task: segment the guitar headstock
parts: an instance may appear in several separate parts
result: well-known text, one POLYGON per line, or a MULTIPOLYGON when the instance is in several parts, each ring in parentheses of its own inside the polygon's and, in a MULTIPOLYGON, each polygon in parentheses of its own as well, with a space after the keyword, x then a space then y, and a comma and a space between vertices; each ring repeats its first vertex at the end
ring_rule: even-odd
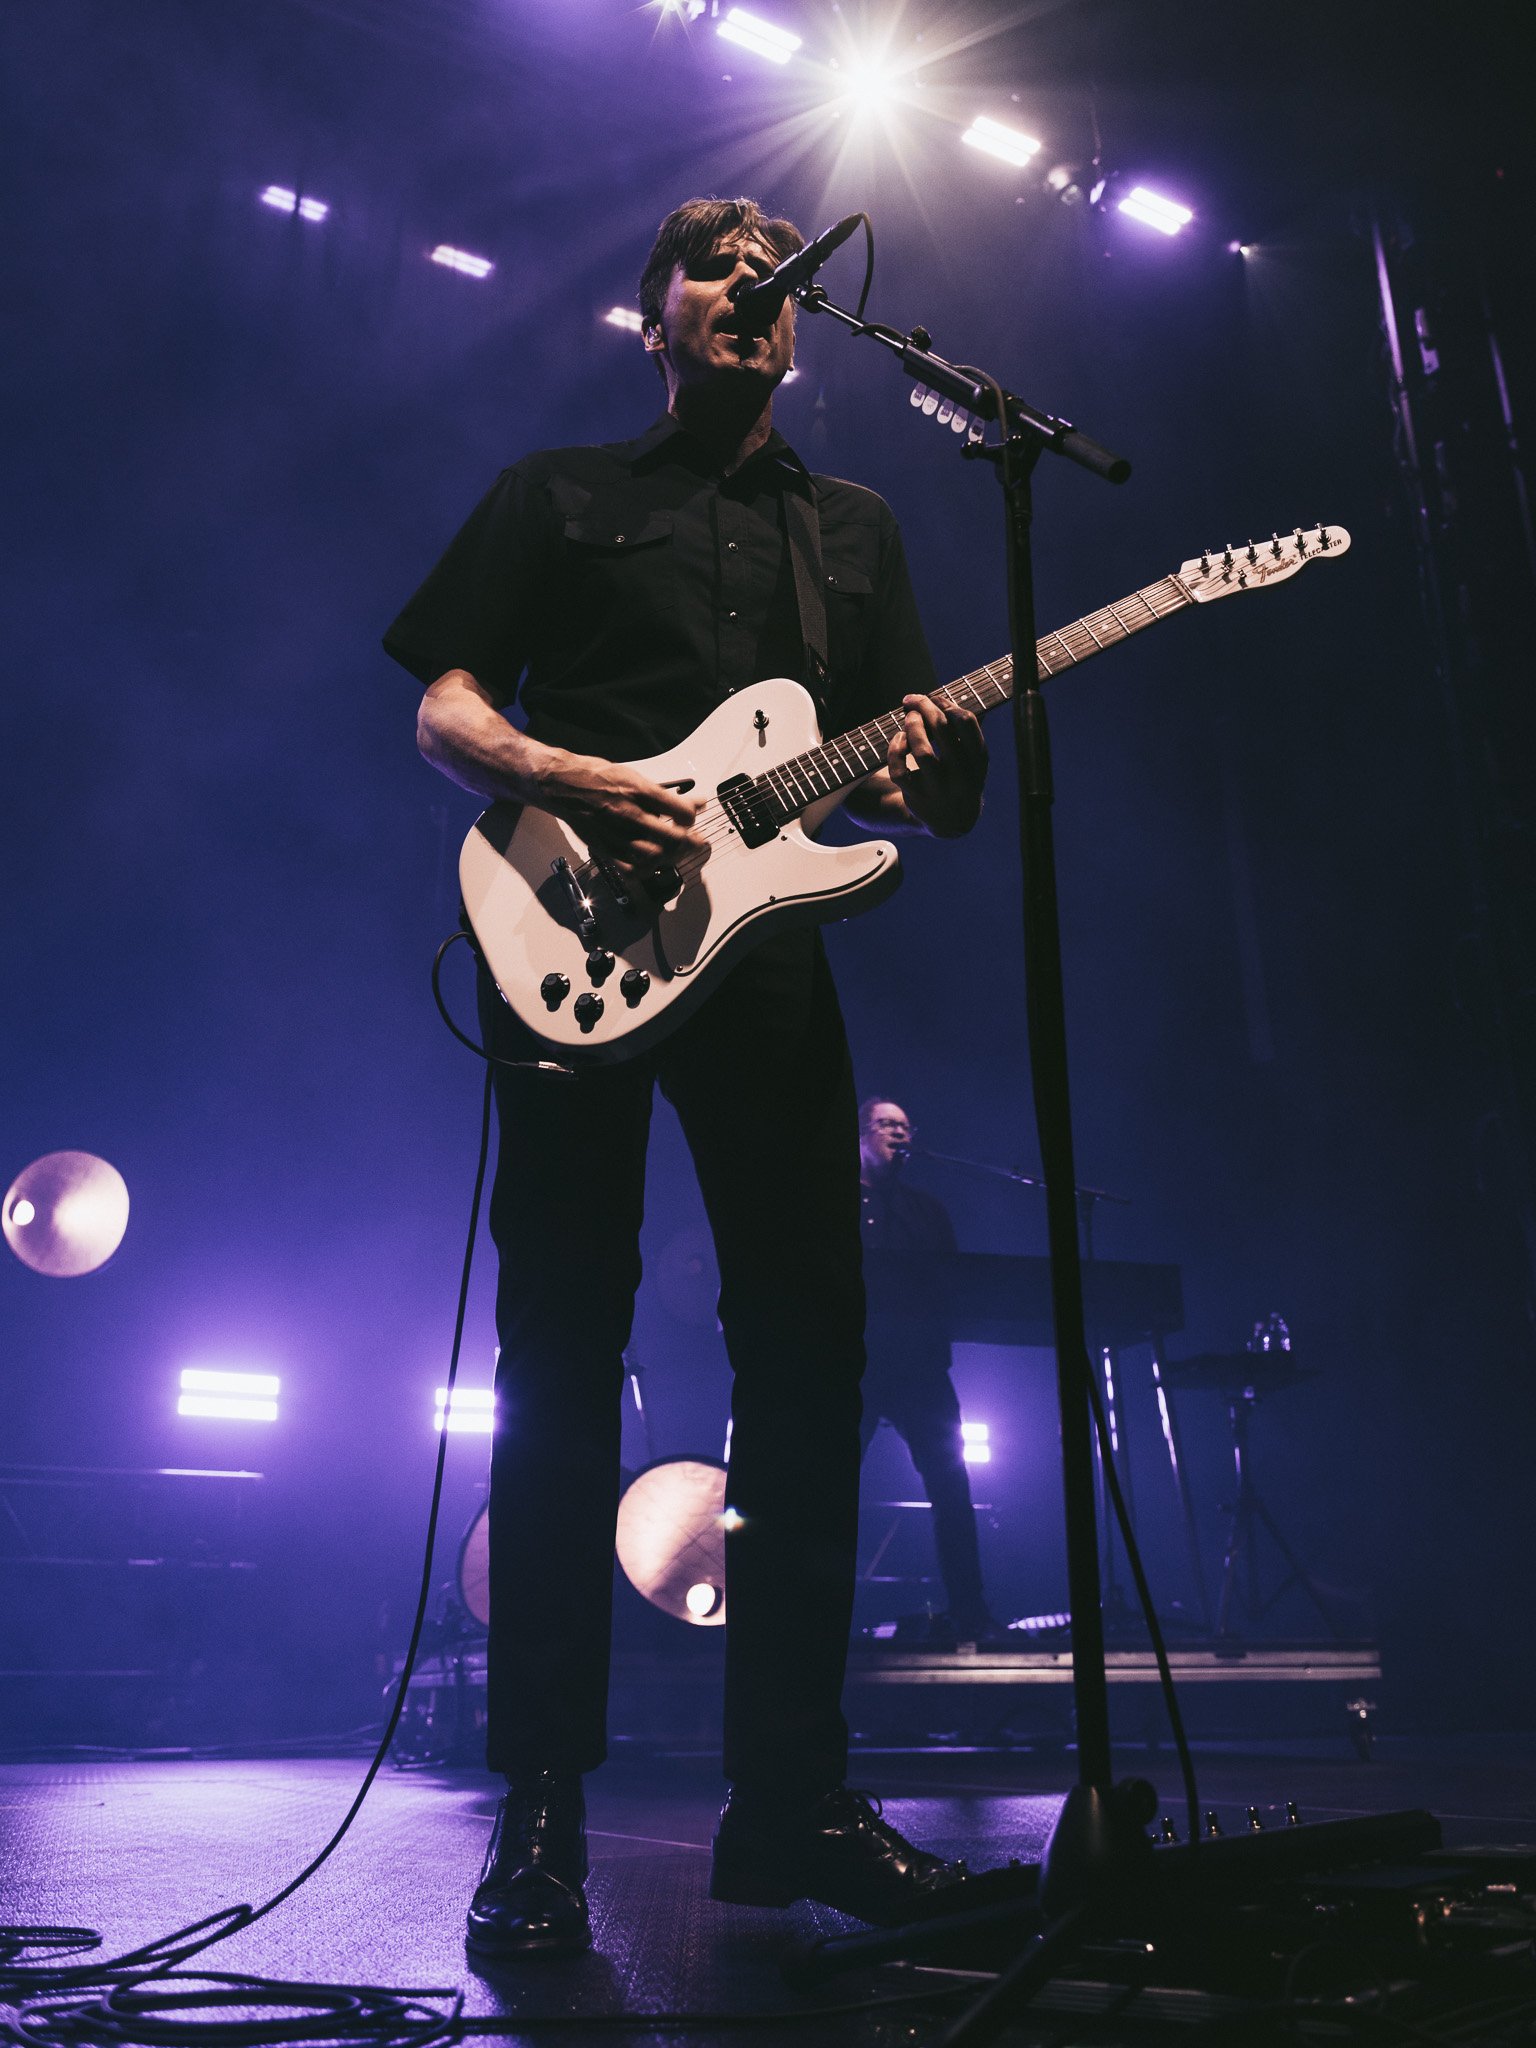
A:
POLYGON ((1298 527, 1286 535, 1272 534, 1268 541, 1249 540, 1243 547, 1227 544, 1181 564, 1176 579, 1197 604, 1284 580, 1313 560, 1341 555, 1350 547, 1350 536, 1343 528, 1318 526, 1306 531, 1298 527))

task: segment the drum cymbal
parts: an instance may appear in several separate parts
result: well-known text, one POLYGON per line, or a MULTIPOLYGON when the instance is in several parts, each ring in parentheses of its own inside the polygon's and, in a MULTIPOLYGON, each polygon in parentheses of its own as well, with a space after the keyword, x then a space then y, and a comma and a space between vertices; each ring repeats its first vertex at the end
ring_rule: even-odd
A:
POLYGON ((106 1161, 87 1152, 61 1151, 44 1155, 25 1168, 11 1185, 0 1208, 0 1226, 14 1253, 37 1272, 56 1277, 76 1277, 97 1269, 115 1253, 126 1231, 129 1209, 128 1190, 121 1174, 106 1161))
POLYGON ((720 1626, 725 1617, 726 1467, 713 1460, 672 1457, 642 1470, 624 1493, 619 1506, 616 1539, 618 1560, 631 1585, 655 1606, 695 1626, 720 1626))

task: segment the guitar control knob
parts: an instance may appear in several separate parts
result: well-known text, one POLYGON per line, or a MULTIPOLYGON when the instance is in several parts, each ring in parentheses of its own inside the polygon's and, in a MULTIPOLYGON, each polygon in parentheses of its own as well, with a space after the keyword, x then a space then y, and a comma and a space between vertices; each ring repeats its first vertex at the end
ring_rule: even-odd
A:
POLYGON ((552 1011, 558 1008, 570 992, 570 982, 564 974, 556 972, 545 975, 540 984, 540 995, 547 1008, 552 1011))
POLYGON ((584 1032, 590 1032, 603 1014, 604 1002, 602 997, 590 992, 586 992, 577 997, 573 1013, 580 1029, 584 1032))
POLYGON ((586 965, 589 977, 595 985, 601 985, 612 971, 615 963, 613 954, 601 948, 594 948, 587 953, 586 965))
POLYGON ((631 968, 624 973, 620 981, 620 990, 627 1004, 632 1008, 644 997, 650 987, 650 975, 643 969, 631 968))

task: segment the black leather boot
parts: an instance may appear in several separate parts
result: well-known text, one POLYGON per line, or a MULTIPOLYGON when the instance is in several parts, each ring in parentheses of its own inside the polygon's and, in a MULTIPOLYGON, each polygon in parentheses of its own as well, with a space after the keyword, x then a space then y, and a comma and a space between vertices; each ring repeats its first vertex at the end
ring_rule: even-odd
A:
POLYGON ((468 1911, 465 1944, 473 1954, 492 1959, 577 1951, 591 1946, 591 1930, 583 1887, 588 1873, 583 1784, 579 1773, 537 1772, 513 1779, 498 1809, 481 1876, 468 1911))
POLYGON ((876 1924, 895 1925, 961 1904, 961 1893, 943 1897, 952 1887, 962 1887, 967 1874, 964 1863, 949 1863, 910 1844, 881 1817, 879 1803, 841 1787, 804 1806, 747 1794, 734 1787, 726 1802, 714 1842, 710 1897, 723 1902, 781 1907, 806 1897, 876 1924))

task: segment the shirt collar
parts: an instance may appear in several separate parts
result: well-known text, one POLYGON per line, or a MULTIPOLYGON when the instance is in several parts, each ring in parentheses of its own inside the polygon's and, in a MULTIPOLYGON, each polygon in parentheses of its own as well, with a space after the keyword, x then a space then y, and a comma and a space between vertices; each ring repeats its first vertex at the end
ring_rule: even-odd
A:
MULTIPOLYGON (((632 469, 637 469, 667 452, 682 453, 674 445, 680 438, 685 444, 696 447, 694 439, 673 415, 664 411, 643 434, 625 446, 624 457, 632 469)), ((810 473, 799 456, 775 427, 766 441, 737 475, 762 462, 770 463, 782 470, 795 487, 808 493, 814 489, 810 473)))

